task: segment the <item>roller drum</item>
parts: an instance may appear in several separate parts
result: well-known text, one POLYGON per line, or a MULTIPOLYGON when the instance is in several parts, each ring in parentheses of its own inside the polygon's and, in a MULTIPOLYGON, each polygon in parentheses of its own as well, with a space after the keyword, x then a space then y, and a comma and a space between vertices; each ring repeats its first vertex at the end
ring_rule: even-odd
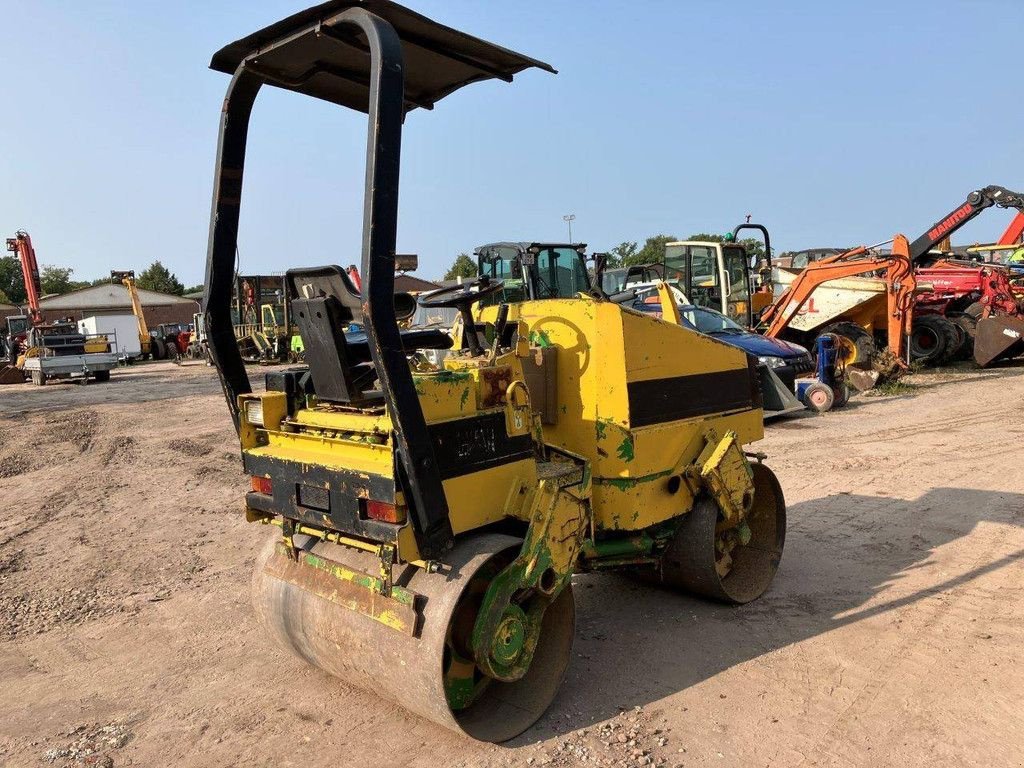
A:
MULTIPOLYGON (((571 654, 576 609, 569 585, 545 612, 538 647, 528 672, 515 683, 487 680, 470 706, 455 712, 448 704, 444 679, 446 652, 450 653, 450 624, 473 577, 490 563, 492 571, 516 555, 523 542, 513 537, 488 533, 460 540, 446 557, 444 571, 432 574, 414 566, 395 567, 395 583, 420 595, 420 623, 416 636, 404 633, 268 573, 264 567, 273 556, 279 536, 270 541, 259 559, 253 581, 253 602, 260 619, 278 643, 315 666, 355 686, 392 701, 436 723, 483 741, 500 742, 521 734, 543 714, 561 685, 571 654)), ((380 562, 374 555, 327 542, 316 542, 309 551, 361 573, 376 574, 380 562)))
POLYGON ((706 497, 699 498, 691 511, 683 517, 672 541, 663 556, 659 579, 669 586, 727 603, 743 604, 760 597, 770 585, 778 568, 784 546, 786 523, 786 508, 782 490, 774 473, 765 464, 752 463, 754 490, 752 505, 745 518, 750 540, 731 549, 725 565, 719 545, 722 535, 721 517, 714 501, 706 497))

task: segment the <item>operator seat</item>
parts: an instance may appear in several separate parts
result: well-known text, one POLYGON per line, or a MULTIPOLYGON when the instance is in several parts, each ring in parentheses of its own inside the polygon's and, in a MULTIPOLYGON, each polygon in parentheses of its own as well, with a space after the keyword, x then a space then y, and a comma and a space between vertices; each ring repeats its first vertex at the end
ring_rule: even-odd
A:
MULTIPOLYGON (((306 360, 318 399, 338 403, 355 404, 383 396, 374 387, 378 375, 372 363, 367 334, 362 331, 346 333, 345 326, 363 323, 362 297, 344 270, 336 265, 323 267, 294 269, 287 272, 285 280, 291 303, 293 317, 303 341, 306 360)), ((420 349, 449 349, 453 343, 451 337, 437 329, 402 329, 400 333, 404 349, 410 352, 420 349)), ((395 293, 395 312, 398 320, 408 319, 416 310, 416 300, 410 293, 395 293)))

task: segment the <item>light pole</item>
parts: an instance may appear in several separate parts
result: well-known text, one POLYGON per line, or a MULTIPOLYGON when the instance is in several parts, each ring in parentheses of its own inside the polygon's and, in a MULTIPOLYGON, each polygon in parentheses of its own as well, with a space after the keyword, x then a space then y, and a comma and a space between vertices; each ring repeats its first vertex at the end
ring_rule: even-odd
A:
POLYGON ((569 244, 572 244, 572 222, 575 220, 576 216, 575 214, 567 214, 562 217, 568 226, 568 240, 569 244))

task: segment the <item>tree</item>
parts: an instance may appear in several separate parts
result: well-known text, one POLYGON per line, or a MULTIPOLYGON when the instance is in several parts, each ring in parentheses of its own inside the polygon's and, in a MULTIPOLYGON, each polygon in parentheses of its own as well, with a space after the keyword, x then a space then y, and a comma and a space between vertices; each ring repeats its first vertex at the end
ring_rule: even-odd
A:
POLYGON ((43 295, 52 294, 63 294, 87 286, 87 282, 74 281, 70 278, 74 270, 70 268, 47 265, 42 267, 40 274, 40 284, 43 295))
POLYGON ((183 294, 202 293, 205 291, 205 284, 200 284, 188 287, 184 290, 183 294))
POLYGON ((0 291, 5 294, 9 303, 19 305, 27 301, 19 259, 14 256, 0 257, 0 291))
MULTIPOLYGON (((744 238, 735 242, 744 247, 748 255, 759 260, 764 254, 764 245, 762 241, 755 238, 744 238)), ((696 240, 718 242, 723 242, 725 239, 724 235, 701 233, 692 235, 687 239, 696 240)))
POLYGON ((137 288, 181 296, 184 292, 184 286, 158 259, 139 275, 137 282, 137 288))
POLYGON ((458 278, 473 278, 477 276, 477 265, 469 255, 465 253, 460 253, 456 258, 444 276, 443 280, 454 280, 458 278))
POLYGON ((609 248, 606 266, 608 269, 620 267, 627 263, 632 263, 628 261, 635 256, 639 249, 638 243, 634 241, 625 241, 610 249, 609 248))
POLYGON ((627 266, 652 263, 659 263, 664 261, 665 253, 665 244, 679 239, 675 235, 668 235, 660 234, 647 238, 642 248, 623 261, 623 266, 627 266))

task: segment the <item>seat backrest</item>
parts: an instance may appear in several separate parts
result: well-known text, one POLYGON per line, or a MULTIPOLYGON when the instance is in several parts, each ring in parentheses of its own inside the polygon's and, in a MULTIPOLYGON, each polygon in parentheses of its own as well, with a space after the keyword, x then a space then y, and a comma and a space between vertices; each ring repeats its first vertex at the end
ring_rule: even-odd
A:
MULTIPOLYGON (((342 315, 346 324, 353 322, 363 324, 363 314, 361 304, 361 295, 349 276, 342 268, 336 265, 322 267, 291 269, 286 274, 286 282, 290 299, 309 298, 320 296, 334 296, 342 306, 342 315)), ((416 298, 406 292, 397 292, 394 297, 396 318, 400 321, 406 320, 415 313, 417 307, 416 298)))
MULTIPOLYGON (((372 366, 365 337, 361 338, 362 346, 350 349, 344 331, 345 327, 354 323, 363 324, 362 297, 349 276, 339 265, 295 269, 287 271, 285 281, 291 303, 293 319, 299 330, 317 397, 326 401, 354 404, 381 397, 379 390, 367 391, 378 378, 372 366)), ((395 310, 398 320, 409 318, 416 310, 416 299, 407 293, 395 294, 395 310)))
POLYGON ((286 274, 285 283, 291 300, 304 299, 312 299, 327 296, 335 297, 339 305, 338 317, 345 324, 353 322, 362 323, 361 298, 359 292, 343 269, 336 265, 322 267, 291 269, 286 274))
POLYGON ((295 269, 287 271, 285 281, 292 307, 292 317, 303 341, 306 359, 317 397, 326 401, 353 404, 363 401, 367 397, 358 383, 366 378, 358 369, 347 349, 344 328, 351 323, 363 321, 360 296, 348 275, 337 265, 323 267, 295 269))

